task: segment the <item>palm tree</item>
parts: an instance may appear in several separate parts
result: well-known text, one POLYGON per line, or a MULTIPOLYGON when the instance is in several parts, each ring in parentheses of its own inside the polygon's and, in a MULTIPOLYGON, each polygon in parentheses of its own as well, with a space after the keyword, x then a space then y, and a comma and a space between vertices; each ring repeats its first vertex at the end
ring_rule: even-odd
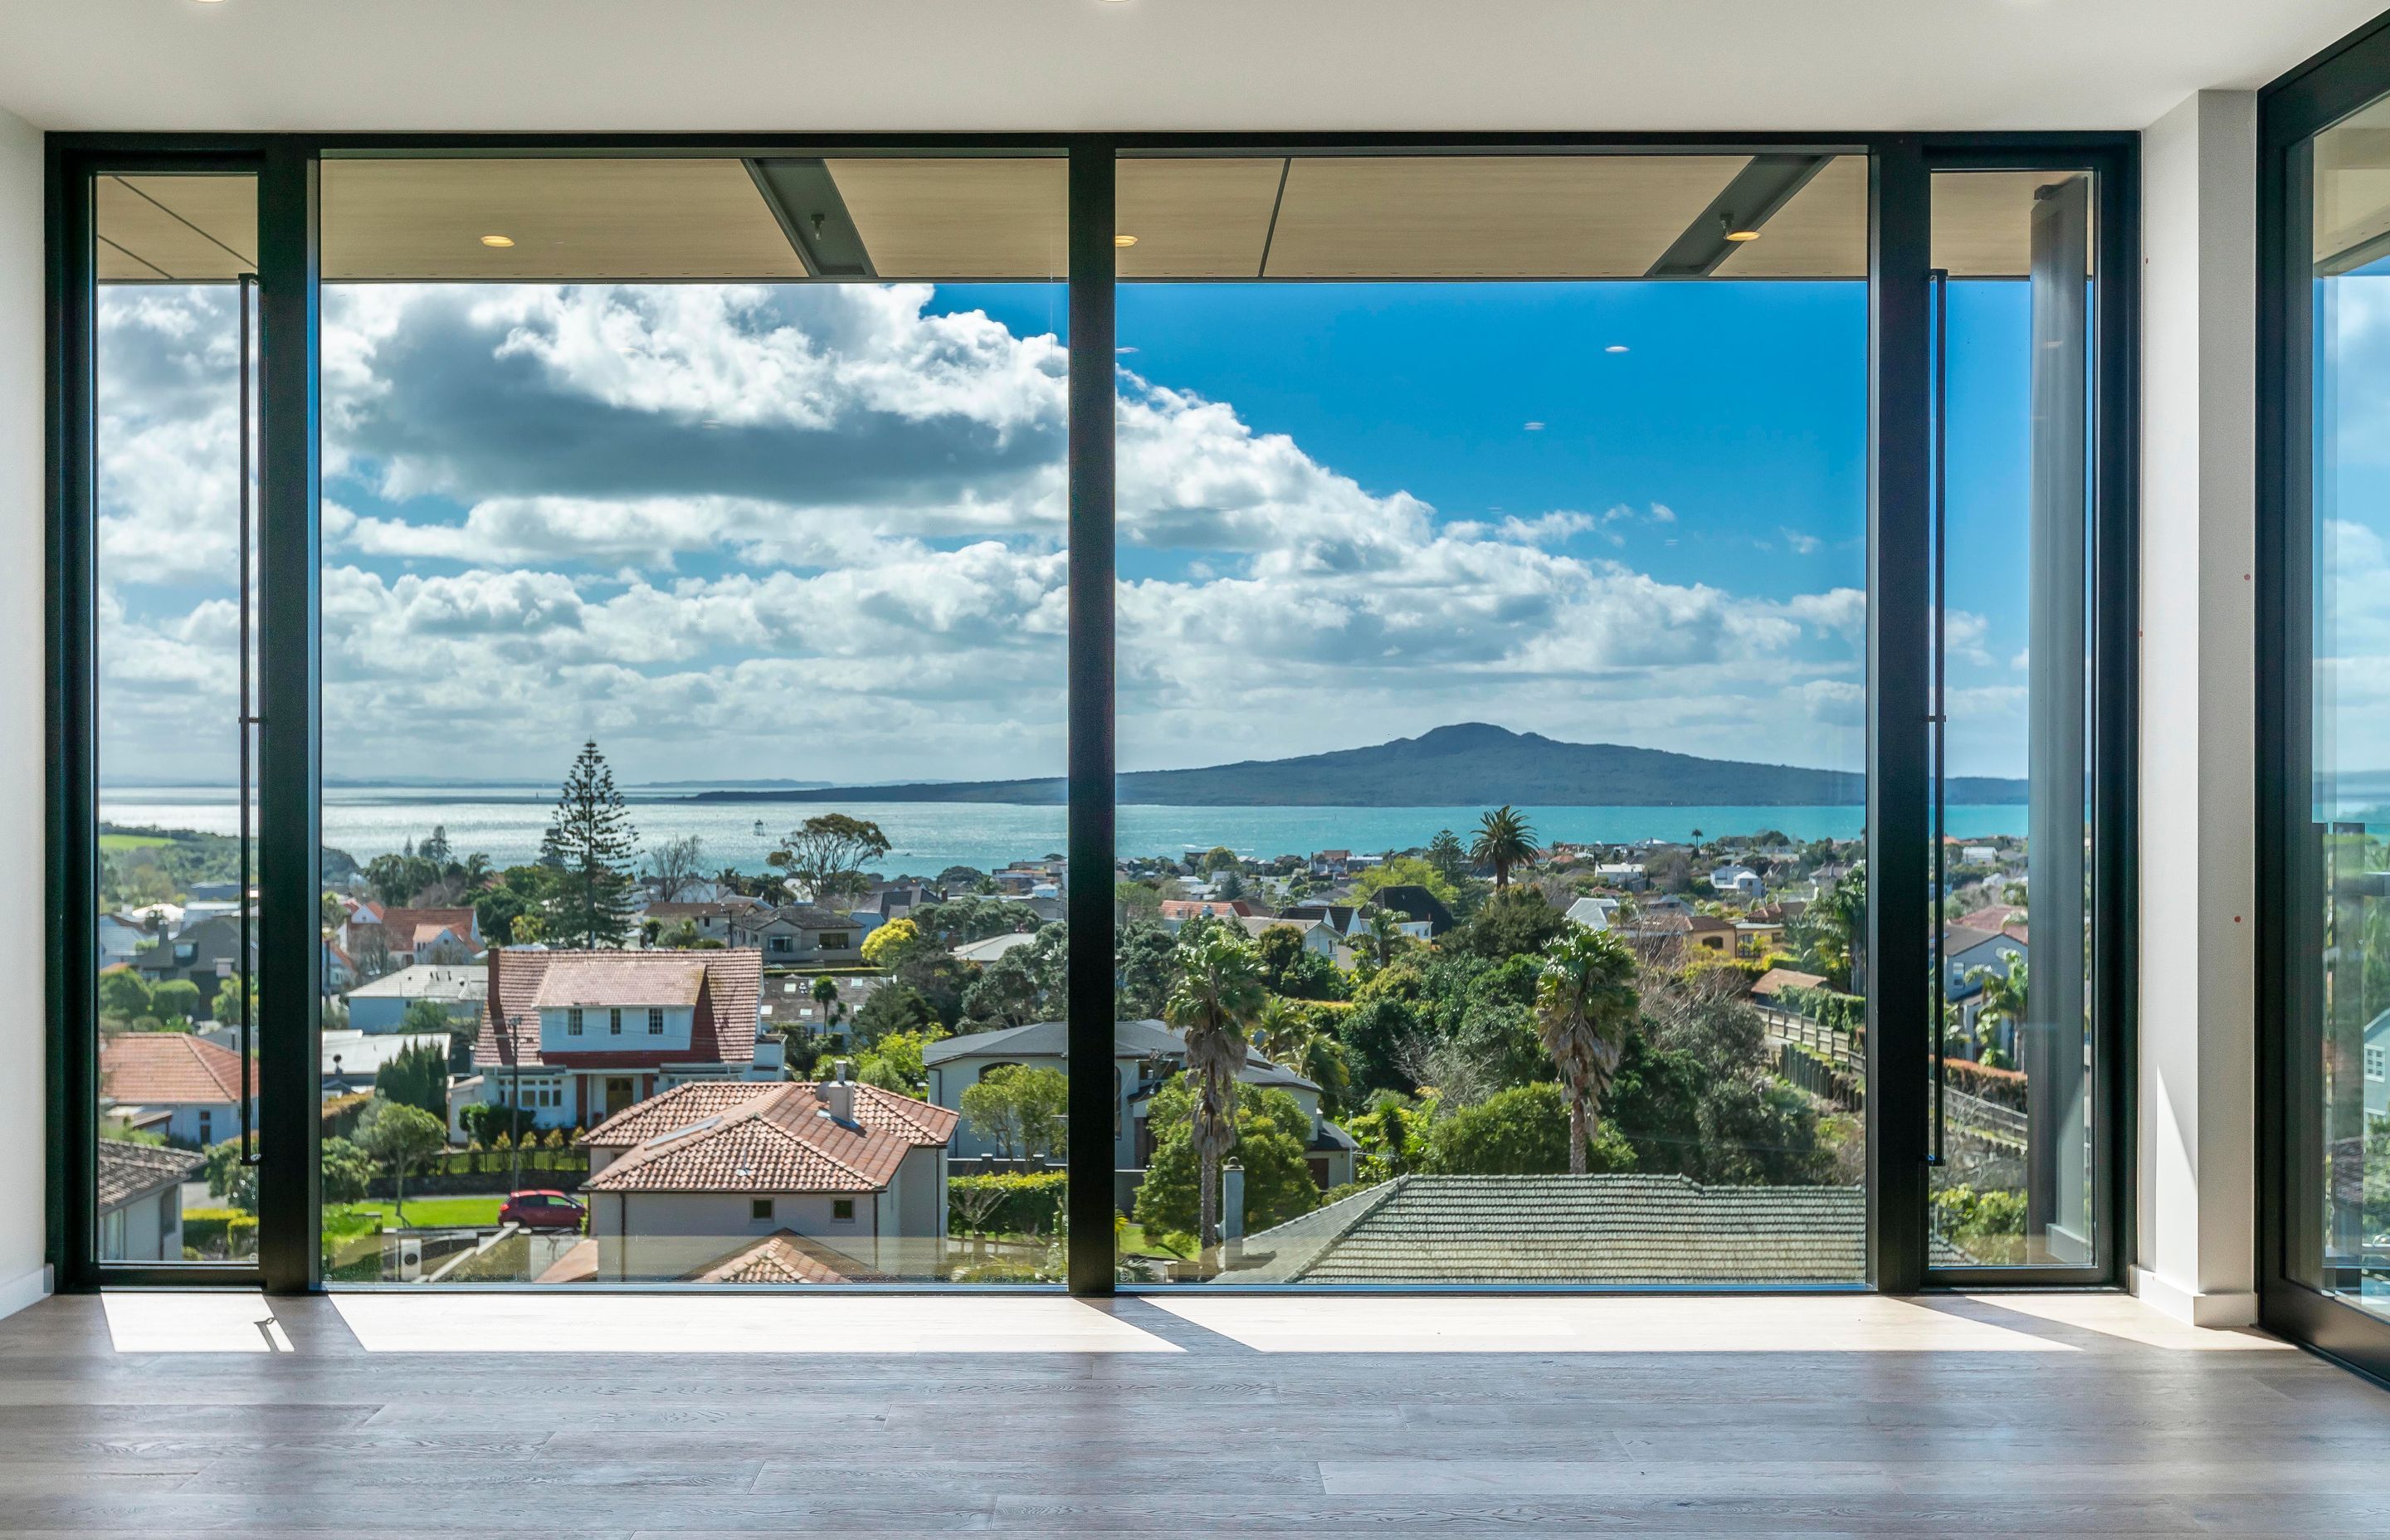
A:
POLYGON ((1365 933, 1365 941, 1378 966, 1384 968, 1407 939, 1401 928, 1401 921, 1387 910, 1380 909, 1372 914, 1365 933))
POLYGON ((822 1007, 825 1027, 835 1020, 835 1007, 840 993, 834 980, 826 974, 816 977, 811 988, 811 997, 822 1007))
POLYGON ((1574 1176, 1587 1174, 1587 1150, 1598 1131, 1600 1105, 1618 1067, 1627 1029, 1639 1008, 1633 954, 1613 933, 1573 927, 1548 947, 1536 987, 1536 1018, 1540 1036, 1556 1067, 1569 1111, 1569 1170, 1574 1176))
POLYGON ((1981 990, 1981 1004, 1975 1016, 1979 1034, 1987 1021, 2004 1020, 2020 1027, 2025 1020, 2029 982, 2027 959, 2021 954, 2011 959, 2005 972, 1985 966, 1968 969, 1963 982, 1981 990))
POLYGON ((1495 868, 1497 893, 1507 892, 1511 866, 1532 863, 1538 853, 1534 831, 1524 815, 1507 803, 1497 810, 1484 815, 1469 854, 1473 861, 1495 868))
POLYGON ((1207 1249, 1218 1244, 1219 1165, 1235 1142, 1235 1101, 1237 1078, 1247 1063, 1247 1031, 1264 1008, 1266 998, 1254 949, 1243 933, 1211 927, 1192 943, 1178 947, 1179 976, 1163 1003, 1163 1020, 1185 1034, 1187 1078, 1192 1097, 1192 1139, 1199 1160, 1199 1244, 1207 1249))

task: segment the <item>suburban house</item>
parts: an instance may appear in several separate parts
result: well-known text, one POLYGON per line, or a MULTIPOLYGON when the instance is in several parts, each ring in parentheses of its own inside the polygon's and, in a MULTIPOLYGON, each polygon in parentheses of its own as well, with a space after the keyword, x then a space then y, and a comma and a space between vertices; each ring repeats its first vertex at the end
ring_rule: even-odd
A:
POLYGON ((1354 905, 1314 902, 1306 902, 1285 905, 1280 910, 1280 918, 1289 920, 1317 920, 1324 922, 1340 937, 1351 937, 1358 909, 1354 905))
POLYGON ((1648 877, 1645 866, 1638 863, 1596 864, 1595 872, 1598 880, 1603 885, 1632 892, 1641 891, 1648 885, 1648 877))
MULTIPOLYGON (((791 972, 764 979, 758 1002, 759 1033, 810 1035, 842 1030, 876 990, 887 982, 883 977, 866 971, 828 974, 832 995, 826 1001, 816 999, 814 993, 822 976, 791 972)), ((773 1041, 759 1043, 759 1061, 777 1049, 773 1041)))
POLYGON ((471 1066, 483 1079, 483 1101, 532 1110, 540 1127, 587 1127, 686 1081, 746 1080, 765 1072, 758 1061, 756 1035, 762 955, 744 949, 558 951, 492 947, 487 956, 487 995, 471 1066))
MULTIPOLYGON (((871 925, 909 917, 916 909, 944 901, 946 895, 935 889, 916 884, 880 886, 846 907, 850 917, 868 917, 871 925)), ((1023 882, 1023 891, 1034 884, 1034 878, 1023 873, 1030 880, 1023 882)))
POLYGON ((729 922, 730 947, 759 951, 765 962, 774 966, 816 966, 832 963, 861 963, 864 925, 844 914, 808 905, 793 905, 776 909, 761 909, 734 916, 729 922))
POLYGON ((470 961, 483 949, 475 912, 471 907, 399 907, 366 900, 351 911, 339 935, 340 945, 363 974, 373 977, 417 963, 461 964, 470 961))
POLYGON ((1261 915, 1261 906, 1249 900, 1201 900, 1172 899, 1161 901, 1160 915, 1163 925, 1175 933, 1188 920, 1201 917, 1227 919, 1239 919, 1261 915))
POLYGON ((1353 866, 1352 852, 1346 848, 1314 852, 1309 860, 1309 871, 1315 878, 1340 879, 1347 875, 1353 866))
POLYGON ((116 915, 101 915, 96 923, 97 951, 97 966, 102 969, 118 964, 130 962, 140 950, 150 945, 154 939, 150 932, 128 918, 116 915))
POLYGON ((952 1110, 843 1078, 832 1082, 683 1084, 607 1119, 584 1136, 591 1174, 580 1189, 589 1212, 588 1278, 826 1283, 932 1273, 946 1227, 945 1150, 957 1119, 952 1110))
POLYGON ((1446 904, 1426 887, 1413 884, 1391 884, 1375 891, 1369 907, 1375 910, 1393 914, 1406 920, 1426 922, 1430 936, 1441 936, 1456 927, 1458 921, 1446 904))
POLYGON ((1334 930, 1324 922, 1317 919, 1299 919, 1278 916, 1240 916, 1239 922, 1248 934, 1256 941, 1267 930, 1279 928, 1293 930, 1301 935, 1304 949, 1332 960, 1336 955, 1339 938, 1334 930))
MULTIPOLYGON (((122 1033, 103 1038, 99 1054, 100 1093, 112 1116, 145 1126, 159 1127, 155 1114, 164 1113, 161 1130, 172 1143, 184 1148, 203 1148, 237 1136, 240 1127, 241 1060, 237 1053, 189 1033, 122 1033)), ((251 1112, 254 1117, 255 1069, 252 1059, 251 1072, 251 1112)))
POLYGON ((1037 937, 1031 931, 1013 931, 971 942, 952 948, 953 956, 959 961, 983 965, 993 963, 1013 950, 1033 944, 1037 937))
POLYGON ((1612 917, 1619 907, 1618 900, 1599 896, 1588 896, 1576 899, 1570 906, 1565 917, 1570 922, 1587 930, 1598 931, 1610 930, 1612 924, 1612 917))
MULTIPOLYGON (((239 927, 238 916, 214 916, 189 925, 131 959, 131 965, 151 987, 171 981, 185 981, 197 985, 205 1000, 212 998, 223 980, 238 971, 239 927)), ((257 942, 253 926, 250 950, 252 969, 257 956, 257 942)))
POLYGON ((657 940, 669 943, 686 925, 698 940, 715 940, 726 945, 732 944, 731 931, 733 919, 766 907, 754 899, 740 896, 716 901, 660 901, 648 904, 640 917, 642 931, 650 921, 656 926, 657 940))
POLYGON ((182 1186, 201 1171, 205 1160, 196 1152, 104 1137, 97 1141, 96 1190, 99 1258, 109 1262, 182 1262, 182 1186))
POLYGON ((430 1045, 446 1057, 451 1043, 446 1033, 367 1033, 351 1029, 322 1031, 319 1057, 321 1091, 326 1099, 357 1091, 373 1089, 379 1069, 411 1048, 430 1045))
POLYGON ((366 1033, 398 1032, 409 1008, 421 1000, 435 1004, 461 1027, 470 1027, 482 1015, 487 989, 487 970, 483 967, 438 963, 418 963, 351 989, 346 995, 350 1029, 366 1033))
POLYGON ((1942 954, 1946 973, 1946 997, 1961 1005, 1963 1025, 1972 1028, 1981 1007, 1982 986, 1968 976, 1981 969, 2005 979, 2015 962, 2026 956, 2026 929, 2013 924, 1992 931, 1960 924, 1945 926, 1942 935, 1942 954))
POLYGON ((1764 895, 1764 883, 1758 875, 1747 866, 1729 865, 1716 869, 1710 875, 1709 881, 1714 891, 1739 895, 1749 901, 1756 901, 1764 895))
MULTIPOLYGON (((1144 1123, 1150 1097, 1186 1065, 1185 1037, 1158 1020, 1122 1020, 1114 1024, 1114 1165, 1124 1183, 1124 1200, 1148 1162, 1154 1142, 1144 1123)), ((960 1111, 962 1093, 996 1068, 1014 1064, 1067 1072, 1067 1025, 1060 1020, 946 1038, 927 1046, 923 1054, 933 1104, 960 1111)), ((1326 1189, 1352 1180, 1357 1148, 1349 1135, 1321 1116, 1317 1084, 1252 1052, 1239 1083, 1289 1091, 1313 1123, 1306 1151, 1315 1179, 1326 1189)), ((1002 1152, 962 1120, 952 1135, 951 1157, 958 1161, 996 1156, 1002 1152)))
POLYGON ((1772 1009, 1788 1009, 1783 1001, 1783 992, 1789 989, 1817 989, 1824 987, 1827 982, 1824 976, 1777 967, 1767 970, 1753 982, 1749 994, 1754 1005, 1772 1009))

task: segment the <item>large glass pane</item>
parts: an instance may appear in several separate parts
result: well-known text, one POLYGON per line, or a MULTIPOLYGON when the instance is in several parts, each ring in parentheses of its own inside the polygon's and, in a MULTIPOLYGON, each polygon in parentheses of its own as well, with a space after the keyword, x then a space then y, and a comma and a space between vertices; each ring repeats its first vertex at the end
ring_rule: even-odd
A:
POLYGON ((253 176, 141 176, 95 178, 96 478, 95 587, 98 808, 96 1253, 100 1261, 144 1264, 252 1260, 256 1253, 254 1167, 243 1162, 244 1098, 254 1114, 254 1082, 244 1074, 246 989, 254 959, 249 897, 252 875, 238 837, 249 790, 241 705, 245 457, 244 310, 253 316, 257 188, 253 176))
POLYGON ((1120 981, 1115 1046, 1123 1274, 1147 1282, 1678 1284, 1857 1282, 1865 1277, 1864 1077, 1867 166, 1858 157, 1639 156, 1132 159, 1118 167, 1120 981))
POLYGON ((1945 694, 1936 892, 1942 1070, 1934 1101, 1942 1161, 1931 1174, 1933 1265, 2090 1265, 2101 1138, 2093 1096, 2097 1037, 2088 992, 2089 513, 2091 177, 2068 172, 1964 172, 1934 176, 1932 212, 1941 322, 1941 665, 1945 694))
POLYGON ((2311 725, 2291 759, 2311 770, 2304 838, 2292 841, 2289 930, 2294 942, 2287 1087, 2291 1198, 2285 1231, 2290 1276, 2356 1305, 2390 1315, 2390 732, 2385 732, 2390 640, 2383 597, 2390 528, 2390 456, 2381 428, 2390 395, 2390 106, 2375 104, 2318 135, 2298 158, 2310 225, 2310 430, 2306 510, 2311 565, 2311 725))
POLYGON ((335 160, 324 167, 326 897, 326 1264, 334 1280, 780 1283, 1060 1278, 1065 631, 1065 166, 1059 159, 335 160), (966 1077, 949 1045, 970 1030, 1003 1039, 1002 1064, 966 1077), (963 1138, 957 1123, 983 1100, 1010 1118, 963 1138))

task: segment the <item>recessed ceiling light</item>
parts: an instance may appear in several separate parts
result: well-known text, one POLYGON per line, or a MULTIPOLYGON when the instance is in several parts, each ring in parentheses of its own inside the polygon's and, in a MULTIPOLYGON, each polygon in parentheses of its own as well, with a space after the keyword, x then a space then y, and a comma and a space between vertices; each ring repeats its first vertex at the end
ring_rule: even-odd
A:
POLYGON ((1524 424, 1524 430, 1528 431, 1542 431, 1547 425, 1541 421, 1529 421, 1524 424))
POLYGON ((1604 351, 1608 353, 1614 354, 1623 354, 1629 351, 1628 346, 1622 344, 1613 344, 1606 347, 1604 351))
POLYGON ((486 247, 495 249, 505 249, 513 247, 515 243, 511 237, 501 234, 489 234, 480 237, 481 243, 486 247))
POLYGON ((1133 247, 1137 244, 1138 237, 1131 234, 1116 234, 1114 237, 1115 247, 1124 249, 1133 247))

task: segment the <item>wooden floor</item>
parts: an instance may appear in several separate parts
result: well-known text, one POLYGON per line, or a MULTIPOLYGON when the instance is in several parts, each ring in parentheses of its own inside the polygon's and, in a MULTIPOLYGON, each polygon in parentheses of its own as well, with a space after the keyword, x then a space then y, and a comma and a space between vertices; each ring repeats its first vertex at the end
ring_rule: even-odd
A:
POLYGON ((1129 1298, 1099 1307, 1050 1297, 347 1295, 289 1302, 249 1295, 119 1294, 51 1300, 0 1323, 0 1534, 162 1537, 206 1532, 350 1540, 835 1533, 1116 1535, 2390 1535, 2390 1394, 2257 1334, 2192 1331, 2118 1297, 1548 1299, 1374 1296, 1129 1298))

